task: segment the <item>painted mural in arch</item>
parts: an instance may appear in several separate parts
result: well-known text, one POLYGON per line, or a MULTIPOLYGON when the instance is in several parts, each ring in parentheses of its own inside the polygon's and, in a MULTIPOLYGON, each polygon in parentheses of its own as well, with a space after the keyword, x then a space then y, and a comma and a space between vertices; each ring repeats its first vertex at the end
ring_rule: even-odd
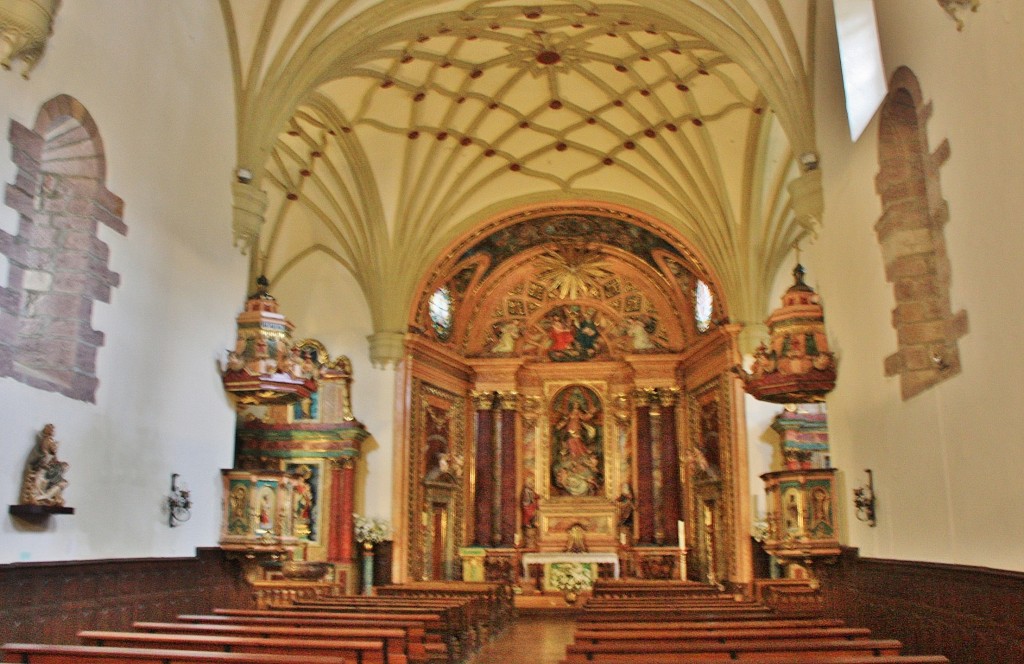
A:
POLYGON ((710 286, 713 305, 711 319, 717 325, 729 320, 715 280, 688 246, 671 242, 653 225, 615 210, 580 213, 543 214, 521 218, 514 223, 480 230, 438 263, 410 322, 410 331, 442 344, 465 357, 526 357, 542 361, 575 362, 596 359, 619 359, 626 355, 679 352, 708 330, 694 322, 697 283, 702 282, 710 286), (429 313, 429 298, 442 290, 451 297, 452 328, 439 335, 429 313))
POLYGON ((553 495, 578 497, 601 495, 604 489, 603 454, 603 409, 600 397, 592 388, 581 385, 570 385, 555 394, 550 403, 551 441, 551 483, 553 495))

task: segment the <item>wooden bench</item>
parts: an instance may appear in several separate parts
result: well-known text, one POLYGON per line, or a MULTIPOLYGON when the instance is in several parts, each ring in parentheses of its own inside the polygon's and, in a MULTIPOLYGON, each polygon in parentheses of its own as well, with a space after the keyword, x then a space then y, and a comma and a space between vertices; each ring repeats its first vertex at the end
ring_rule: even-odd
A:
POLYGON ((576 630, 643 630, 652 629, 661 630, 702 629, 706 630, 727 629, 746 629, 792 627, 814 627, 825 628, 845 626, 845 621, 838 619, 814 618, 772 618, 774 619, 742 620, 692 621, 635 621, 629 620, 617 622, 613 621, 588 621, 582 618, 576 622, 576 630))
MULTIPOLYGON (((338 624, 385 626, 422 625, 426 632, 425 647, 429 658, 436 660, 441 659, 453 662, 458 660, 458 651, 451 649, 451 641, 458 641, 457 636, 452 635, 453 627, 445 623, 441 615, 434 613, 387 613, 365 612, 321 611, 284 609, 274 609, 270 610, 215 608, 212 618, 227 620, 283 620, 296 626, 332 626, 338 624)), ((178 615, 178 619, 192 622, 205 616, 178 615)))
MULTIPOLYGON (((815 655, 807 657, 797 654, 780 658, 774 657, 766 659, 755 657, 740 659, 744 664, 949 664, 949 660, 939 655, 883 655, 878 657, 871 655, 839 655, 835 657, 822 658, 815 655)), ((633 656, 629 659, 615 661, 636 664, 661 664, 669 662, 677 662, 681 664, 692 664, 710 661, 699 657, 695 659, 650 659, 642 656, 633 656)), ((570 660, 562 660, 562 664, 566 664, 570 660)), ((599 663, 605 660, 591 660, 599 663)))
POLYGON ((306 626, 295 627, 275 625, 230 625, 211 623, 156 622, 135 622, 132 626, 135 631, 151 633, 180 634, 206 634, 232 636, 249 636, 258 638, 331 639, 382 640, 391 661, 393 654, 404 655, 410 664, 421 664, 426 661, 426 656, 421 631, 417 639, 411 638, 408 629, 396 627, 348 626, 314 627, 306 626))
POLYGON ((360 640, 264 638, 208 635, 164 634, 87 630, 77 634, 85 645, 137 648, 157 648, 183 650, 207 650, 242 653, 324 656, 341 657, 352 664, 407 664, 405 655, 386 652, 382 640, 360 640))
POLYGON ((405 616, 421 614, 426 611, 435 614, 442 627, 444 639, 449 648, 453 658, 459 659, 480 645, 481 626, 477 624, 482 618, 463 602, 452 600, 433 600, 413 601, 396 598, 380 598, 384 601, 373 601, 378 598, 325 598, 320 600, 296 603, 288 609, 312 613, 334 612, 346 614, 364 614, 405 616))
POLYGON ((285 616, 236 616, 209 614, 181 614, 176 617, 179 623, 190 624, 312 628, 376 628, 387 627, 405 630, 410 644, 408 655, 411 663, 417 661, 417 653, 421 651, 427 660, 436 661, 449 661, 448 649, 439 630, 428 632, 426 624, 422 621, 414 620, 392 620, 386 621, 358 618, 311 618, 297 612, 281 611, 285 616))
POLYGON ((21 643, 7 643, 2 646, 2 662, 19 662, 23 664, 247 664, 352 664, 342 657, 324 656, 238 653, 166 649, 105 647, 78 645, 60 645, 21 643))
POLYGON ((515 618, 514 592, 511 585, 499 583, 425 581, 379 587, 376 592, 378 597, 429 598, 444 598, 467 599, 481 602, 488 613, 487 628, 490 634, 497 633, 515 618))
POLYGON ((752 639, 813 639, 818 638, 841 639, 865 639, 871 637, 871 630, 866 628, 835 627, 831 628, 806 628, 764 627, 752 629, 716 629, 712 630, 698 629, 674 630, 651 629, 643 630, 576 630, 574 637, 575 643, 603 643, 617 641, 641 641, 645 644, 662 641, 681 642, 689 644, 728 643, 752 639))
POLYGON ((725 644, 715 643, 700 645, 683 642, 647 641, 622 641, 593 644, 572 643, 567 646, 565 664, 592 662, 608 664, 622 664, 638 662, 641 658, 646 663, 664 662, 681 663, 728 661, 758 659, 779 661, 779 657, 800 656, 812 658, 805 661, 830 662, 834 656, 849 655, 870 656, 899 655, 902 645, 899 641, 890 639, 746 639, 725 644))

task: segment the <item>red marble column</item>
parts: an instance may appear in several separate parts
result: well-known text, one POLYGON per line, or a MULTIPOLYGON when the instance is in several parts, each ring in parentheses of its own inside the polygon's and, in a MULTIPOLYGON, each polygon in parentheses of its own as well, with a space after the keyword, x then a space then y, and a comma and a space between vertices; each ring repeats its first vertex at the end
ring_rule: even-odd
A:
POLYGON ((676 419, 676 409, 677 395, 673 391, 659 390, 659 397, 661 404, 661 455, 662 483, 661 520, 666 546, 678 546, 678 522, 681 517, 681 489, 676 419))
POLYGON ((354 485, 355 465, 352 459, 345 458, 337 460, 331 464, 331 491, 329 502, 332 521, 328 529, 327 556, 328 560, 335 562, 350 563, 354 561, 353 533, 354 485))
POLYGON ((637 476, 636 499, 637 504, 638 544, 653 544, 655 540, 656 523, 655 518, 655 507, 653 477, 653 464, 650 408, 646 405, 638 406, 636 415, 637 421, 636 460, 637 476))
POLYGON ((495 490, 493 477, 494 459, 494 429, 493 394, 479 395, 475 398, 476 405, 475 458, 474 517, 474 544, 482 546, 490 546, 494 528, 492 526, 494 495, 495 490))
POLYGON ((516 431, 518 396, 515 392, 501 395, 501 467, 502 471, 500 485, 501 500, 500 519, 500 545, 510 547, 514 545, 518 507, 516 492, 517 479, 516 452, 516 431))

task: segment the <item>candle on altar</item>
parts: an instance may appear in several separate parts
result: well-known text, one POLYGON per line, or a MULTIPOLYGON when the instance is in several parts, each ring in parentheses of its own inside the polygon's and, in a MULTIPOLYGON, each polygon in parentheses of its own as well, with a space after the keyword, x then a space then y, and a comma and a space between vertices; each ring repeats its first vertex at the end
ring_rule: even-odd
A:
POLYGON ((679 548, 685 551, 686 547, 685 536, 685 525, 683 521, 679 520, 677 523, 679 548))

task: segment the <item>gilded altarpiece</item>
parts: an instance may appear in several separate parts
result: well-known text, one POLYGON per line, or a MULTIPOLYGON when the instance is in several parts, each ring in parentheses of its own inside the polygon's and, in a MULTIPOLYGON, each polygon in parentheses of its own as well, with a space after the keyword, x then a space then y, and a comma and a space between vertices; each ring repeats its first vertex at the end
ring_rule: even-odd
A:
POLYGON ((408 469, 409 504, 406 517, 413 526, 409 530, 409 574, 413 580, 442 580, 460 578, 458 549, 464 542, 464 522, 466 509, 467 479, 465 471, 467 399, 419 379, 414 379, 412 386, 412 404, 410 422, 412 463, 408 469))
POLYGON ((728 578, 736 578, 737 559, 729 544, 736 520, 735 502, 732 498, 737 480, 734 465, 732 439, 732 415, 733 399, 730 378, 720 377, 687 392, 689 423, 688 447, 685 453, 687 482, 690 486, 687 529, 693 536, 688 557, 688 575, 691 579, 716 583, 728 578))
MULTIPOLYGON (((536 456, 524 457, 523 472, 524 478, 532 478, 539 495, 536 541, 525 544, 540 551, 561 551, 566 548, 570 530, 577 525, 583 528, 589 550, 616 550, 618 522, 615 500, 624 471, 628 473, 628 454, 622 454, 627 433, 607 405, 615 399, 615 392, 608 380, 543 380, 540 412, 532 424, 529 437, 536 442, 536 456)), ((606 371, 610 368, 595 366, 591 368, 606 371)))
POLYGON ((521 554, 562 552, 579 545, 595 553, 618 553, 624 574, 679 578, 682 546, 703 548, 689 571, 692 579, 739 579, 739 521, 735 517, 737 463, 745 467, 740 429, 732 423, 736 407, 728 372, 737 362, 736 335, 709 269, 695 252, 658 223, 612 206, 571 205, 525 210, 476 228, 445 254, 424 279, 421 298, 410 315, 407 340, 409 381, 405 465, 410 544, 405 558, 411 579, 430 578, 433 550, 424 534, 437 526, 425 509, 431 429, 427 422, 442 417, 424 404, 424 377, 446 389, 433 392, 451 412, 464 416, 465 429, 448 437, 465 462, 464 499, 458 507, 460 546, 471 547, 507 569, 521 554), (713 293, 700 315, 697 292, 713 293))

